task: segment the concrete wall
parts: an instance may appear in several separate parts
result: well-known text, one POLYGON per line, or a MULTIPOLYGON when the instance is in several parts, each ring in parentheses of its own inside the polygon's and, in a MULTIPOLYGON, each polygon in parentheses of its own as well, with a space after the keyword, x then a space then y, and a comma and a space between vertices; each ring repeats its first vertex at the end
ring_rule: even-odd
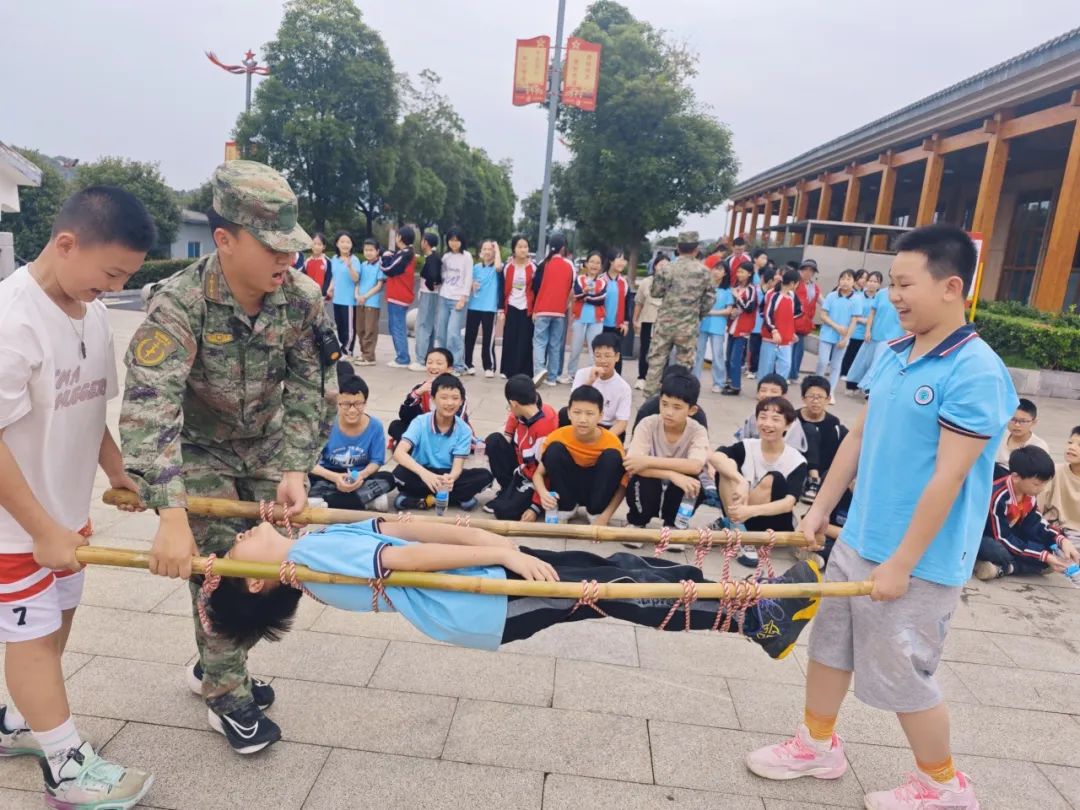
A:
POLYGON ((811 258, 817 262, 819 270, 818 281, 823 290, 830 291, 836 286, 840 273, 845 269, 865 269, 869 271, 878 270, 886 277, 892 263, 893 254, 867 252, 824 246, 807 245, 807 246, 775 248, 769 249, 769 257, 780 266, 790 260, 800 261, 811 258))
POLYGON ((0 280, 4 279, 14 271, 15 267, 15 257, 13 241, 13 234, 9 232, 0 232, 0 280))
POLYGON ((199 223, 182 222, 170 250, 170 258, 188 258, 187 247, 189 241, 196 241, 200 243, 201 247, 200 255, 206 255, 214 250, 214 245, 211 233, 208 226, 205 222, 199 223))

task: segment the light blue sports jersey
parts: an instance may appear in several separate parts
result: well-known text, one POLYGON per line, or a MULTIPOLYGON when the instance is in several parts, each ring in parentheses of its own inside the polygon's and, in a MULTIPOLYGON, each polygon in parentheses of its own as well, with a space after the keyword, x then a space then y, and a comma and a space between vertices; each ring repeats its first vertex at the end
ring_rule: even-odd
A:
POLYGON ((485 265, 481 263, 476 263, 473 269, 473 283, 479 285, 478 289, 472 293, 468 306, 468 310, 484 312, 494 312, 498 311, 499 275, 494 265, 485 265))
MULTIPOLYGON (((842 296, 838 291, 832 291, 825 299, 823 308, 834 322, 846 328, 854 315, 858 313, 859 303, 854 293, 846 297, 842 296)), ((821 341, 834 344, 840 341, 840 335, 835 329, 827 324, 823 323, 819 335, 821 341)))
MULTIPOLYGON (((363 294, 374 288, 377 283, 386 278, 379 263, 362 262, 359 269, 360 277, 357 287, 358 294, 363 294)), ((378 294, 369 297, 362 306, 376 309, 380 308, 382 299, 382 290, 378 294)))
MULTIPOLYGON (((873 307, 873 299, 866 296, 865 292, 860 291, 856 291, 853 296, 857 303, 857 310, 855 314, 859 317, 867 318, 873 307)), ((855 340, 865 340, 866 324, 860 321, 856 326, 851 337, 855 340)))
POLYGON ((875 298, 876 305, 874 321, 871 327, 871 339, 876 342, 893 340, 903 335, 904 331, 900 323, 898 314, 887 293, 883 289, 875 298))
POLYGON ((453 426, 447 434, 438 431, 435 424, 435 413, 432 412, 415 417, 406 429, 401 439, 410 441, 412 447, 410 453, 417 462, 429 469, 450 469, 455 457, 467 457, 471 453, 473 433, 470 427, 460 416, 456 416, 453 426))
MULTIPOLYGON (((385 590, 393 607, 380 598, 379 611, 398 611, 414 626, 430 638, 460 646, 491 650, 499 648, 503 634, 507 610, 507 596, 387 586, 385 590)), ((409 542, 379 533, 380 518, 350 524, 339 524, 301 536, 293 545, 288 558, 295 563, 320 571, 370 578, 387 575, 379 560, 380 550, 386 546, 408 546, 409 542)), ((308 583, 307 588, 320 600, 339 609, 369 613, 372 609, 372 590, 369 586, 308 583)), ((506 572, 500 565, 449 570, 445 573, 505 580, 506 572)))
MULTIPOLYGON (((335 256, 331 261, 331 270, 333 285, 332 303, 336 305, 355 306, 356 284, 353 280, 343 259, 335 256)), ((353 269, 359 272, 361 262, 353 255, 349 260, 353 269)))
POLYGON ((907 359, 915 340, 912 334, 888 344, 868 375, 869 396, 852 505, 840 537, 866 560, 882 564, 896 551, 912 519, 916 505, 934 473, 942 429, 987 441, 967 476, 941 528, 912 572, 913 576, 947 586, 962 586, 971 576, 988 513, 992 483, 994 458, 1008 421, 1019 403, 1009 372, 994 351, 978 337, 971 325, 964 325, 923 356, 910 363, 907 359))
MULTIPOLYGON (((702 322, 701 331, 706 334, 716 335, 725 333, 728 321, 728 316, 721 316, 707 315, 702 322)), ((717 287, 715 291, 715 301, 712 307, 713 310, 720 310, 728 308, 734 304, 734 297, 730 289, 717 287)))
POLYGON ((619 297, 619 282, 618 278, 613 280, 609 275, 606 278, 607 285, 605 289, 605 301, 604 305, 605 309, 604 327, 613 327, 617 324, 619 297))

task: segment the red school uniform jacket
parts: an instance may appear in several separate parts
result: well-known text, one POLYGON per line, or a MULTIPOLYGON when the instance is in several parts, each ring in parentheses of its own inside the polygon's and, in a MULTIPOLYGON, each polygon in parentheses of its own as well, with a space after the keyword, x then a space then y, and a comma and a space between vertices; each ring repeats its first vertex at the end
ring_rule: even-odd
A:
POLYGON ((381 263, 382 269, 387 277, 386 286, 386 298, 388 302, 408 307, 413 303, 415 295, 415 275, 416 257, 410 248, 383 255, 381 263))
POLYGON ((817 305, 820 298, 820 287, 815 283, 808 284, 800 280, 795 290, 795 294, 801 306, 801 314, 796 318, 795 329, 797 335, 807 335, 813 331, 817 305))
MULTIPOLYGON (((535 302, 535 295, 533 291, 533 278, 535 270, 535 265, 531 261, 523 268, 524 282, 524 289, 526 297, 526 313, 531 316, 534 310, 535 302)), ((509 302, 516 275, 519 271, 513 261, 508 261, 504 267, 504 295, 503 308, 508 310, 510 306, 509 302)))
POLYGON ((603 323, 605 316, 606 289, 608 281, 607 274, 600 274, 594 281, 593 293, 588 293, 589 277, 585 274, 581 274, 576 277, 573 288, 574 301, 573 306, 573 318, 576 320, 580 318, 584 304, 592 304, 595 308, 595 323, 603 323))
POLYGON ((729 319, 729 332, 734 337, 747 337, 752 333, 756 322, 757 298, 757 290, 752 284, 744 288, 735 287, 731 289, 735 299, 735 303, 738 313, 735 317, 729 319))
POLYGON ((327 287, 326 277, 329 272, 330 266, 329 258, 322 256, 320 257, 310 257, 305 263, 303 272, 318 284, 321 290, 325 291, 327 287))
POLYGON ((573 265, 564 257, 555 254, 545 263, 540 289, 535 298, 534 314, 540 316, 548 316, 565 317, 572 287, 574 274, 573 265))
POLYGON ((558 427, 558 416, 552 406, 540 402, 540 409, 535 416, 528 420, 522 420, 511 414, 504 427, 504 433, 513 437, 513 442, 518 464, 518 470, 527 480, 531 480, 539 461, 537 450, 542 443, 542 439, 558 427))
POLYGON ((795 324, 796 319, 801 312, 799 301, 793 292, 784 293, 777 290, 772 290, 766 294, 763 316, 762 340, 776 343, 779 346, 793 345, 796 339, 795 324), (780 340, 776 342, 773 337, 773 331, 779 332, 780 340))

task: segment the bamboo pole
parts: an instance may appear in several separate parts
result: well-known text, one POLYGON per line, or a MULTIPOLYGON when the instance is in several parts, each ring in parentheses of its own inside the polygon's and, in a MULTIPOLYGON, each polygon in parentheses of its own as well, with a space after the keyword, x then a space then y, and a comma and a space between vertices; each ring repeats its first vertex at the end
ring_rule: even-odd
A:
MULTIPOLYGON (((582 584, 578 582, 555 582, 500 579, 426 572, 394 572, 382 581, 387 587, 407 587, 483 594, 577 599, 582 596, 582 584)), ((866 582, 766 583, 760 585, 760 596, 767 599, 832 597, 850 597, 870 594, 872 583, 866 582)), ((682 599, 684 592, 681 583, 641 584, 637 583, 606 583, 597 585, 596 598, 604 599, 682 599)), ((147 569, 150 555, 146 552, 94 546, 81 546, 76 551, 76 557, 81 564, 147 569)), ((279 566, 271 563, 243 562, 220 557, 214 561, 214 573, 223 576, 279 581, 279 566)), ((302 565, 296 565, 296 578, 303 582, 327 584, 371 585, 370 579, 314 570, 302 565)), ((697 583, 696 591, 699 599, 719 599, 735 596, 736 582, 697 583)), ((193 557, 192 572, 204 573, 206 557, 193 557)))
MULTIPOLYGON (((627 541, 657 544, 661 539, 661 531, 657 529, 535 522, 509 521, 484 518, 471 518, 468 525, 506 536, 563 539, 581 539, 606 542, 627 541)), ((230 518, 257 521, 261 518, 258 503, 226 499, 187 496, 188 513, 217 518, 230 518)), ((294 525, 351 523, 375 517, 393 520, 395 516, 380 512, 308 507, 290 519, 294 525)), ((120 489, 108 489, 103 496, 103 503, 115 506, 138 506, 136 493, 120 489)), ((701 540, 698 529, 670 531, 669 544, 694 546, 701 540)), ((801 547, 807 544, 802 534, 797 532, 775 532, 775 546, 801 547)), ((745 546, 764 546, 769 542, 767 532, 743 532, 739 538, 745 546)), ((413 513, 412 520, 456 526, 457 517, 413 513)), ((722 540, 722 533, 714 531, 714 543, 722 540)), ((280 515, 282 507, 275 504, 275 516, 280 515)))

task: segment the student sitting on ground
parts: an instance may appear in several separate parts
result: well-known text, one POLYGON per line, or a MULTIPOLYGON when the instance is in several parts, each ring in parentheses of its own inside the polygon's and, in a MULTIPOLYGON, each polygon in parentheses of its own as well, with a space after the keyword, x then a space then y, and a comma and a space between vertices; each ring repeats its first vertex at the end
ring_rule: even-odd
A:
MULTIPOLYGON (((270 523, 263 523, 240 535, 227 556, 235 561, 269 563, 287 572, 287 561, 318 570, 372 579, 397 571, 443 572, 497 580, 584 581, 634 583, 708 582, 698 567, 621 552, 606 558, 584 551, 553 551, 515 547, 513 542, 484 530, 414 521, 406 523, 374 519, 358 523, 334 525, 291 539, 280 534, 270 523)), ((387 585, 377 602, 370 586, 307 584, 305 590, 319 600, 339 609, 361 612, 377 609, 400 612, 412 625, 431 638, 459 646, 493 650, 506 643, 526 638, 557 623, 601 617, 598 611, 578 607, 575 599, 549 599, 435 590, 387 585)), ((276 581, 222 577, 210 590, 204 586, 201 598, 214 633, 248 647, 261 639, 278 640, 290 627, 303 591, 276 581)), ((741 632, 761 646, 771 658, 780 659, 791 653, 800 632, 816 613, 820 598, 777 599, 747 611, 741 632)), ((603 614, 645 626, 660 627, 675 600, 600 600, 596 603, 603 614)), ((687 611, 692 629, 711 630, 717 618, 717 601, 699 598, 687 611)), ((816 583, 822 579, 815 565, 800 561, 773 582, 816 583)), ((687 624, 681 612, 664 626, 667 631, 682 631, 687 624)), ((731 622, 731 632, 739 632, 738 623, 731 622)))
POLYGON ((1009 473, 994 482, 986 527, 978 552, 974 575, 984 581, 1004 576, 1043 573, 1049 570, 1062 572, 1070 562, 1080 562, 1080 554, 1067 538, 1050 527, 1036 508, 1036 497, 1043 492, 1055 472, 1053 461, 1046 451, 1034 446, 1026 446, 1012 452, 1009 457, 1009 473), (1062 556, 1055 555, 1052 545, 1057 545, 1062 556))
POLYGON ((1064 462, 1055 466, 1055 475, 1039 499, 1040 509, 1048 521, 1053 521, 1073 542, 1080 542, 1080 425, 1072 429, 1065 451, 1064 462))
POLYGON ((697 408, 701 382, 691 376, 669 375, 662 380, 660 398, 660 414, 644 418, 635 428, 623 464, 630 477, 627 487, 628 522, 630 526, 645 527, 653 518, 660 517, 663 525, 673 527, 680 504, 687 497, 693 499, 695 510, 703 498, 700 478, 709 450, 707 430, 689 417, 697 408))
MULTIPOLYGON (((658 394, 645 400, 638 409, 635 415, 634 430, 636 430, 637 426, 645 417, 660 414, 660 394, 658 394)), ((668 375, 677 375, 692 378, 692 372, 684 365, 673 364, 666 367, 661 377, 661 388, 668 375)), ((708 430, 708 421, 703 409, 697 408, 690 414, 691 418, 708 430)))
MULTIPOLYGON (((772 397, 758 401, 755 411, 757 438, 745 438, 734 444, 720 448, 708 458, 710 463, 717 472, 717 486, 727 524, 743 525, 749 531, 792 531, 795 525, 794 508, 805 486, 807 466, 804 456, 785 442, 785 434, 796 420, 794 407, 784 397, 772 397)), ((743 565, 752 566, 757 564, 757 549, 745 549, 738 559, 743 565)))
POLYGON ((310 497, 322 498, 330 508, 389 510, 388 496, 395 486, 393 475, 379 469, 385 462, 386 438, 381 420, 366 413, 369 390, 365 381, 354 373, 349 362, 338 362, 339 394, 337 400, 337 416, 318 462, 310 474, 310 497))
POLYGON ((1034 434, 1033 430, 1037 423, 1037 406, 1029 399, 1021 398, 1016 411, 1009 421, 1006 434, 999 447, 995 459, 995 480, 1007 474, 1009 469, 1010 454, 1015 450, 1028 446, 1035 446, 1049 453, 1049 447, 1045 440, 1034 434))
POLYGON ((484 506, 484 511, 492 513, 500 520, 534 521, 540 512, 539 502, 535 498, 533 474, 539 461, 537 452, 545 437, 558 427, 558 417, 552 406, 543 403, 531 378, 523 373, 507 379, 504 390, 510 413, 502 432, 489 435, 486 440, 486 453, 491 470, 501 489, 496 497, 484 506))
MULTIPOLYGON (((446 348, 435 348, 428 352, 426 358, 426 379, 413 387, 405 397, 399 409, 399 418, 390 423, 388 431, 391 442, 393 448, 416 417, 432 411, 432 384, 436 377, 449 372, 453 365, 453 355, 446 348)), ((469 423, 467 403, 463 397, 458 415, 469 423)))
MULTIPOLYGON (((788 389, 788 384, 785 378, 774 372, 761 377, 757 385, 757 402, 759 403, 767 399, 786 396, 788 389)), ((785 436, 785 442, 796 450, 804 454, 807 450, 807 439, 801 423, 796 420, 789 428, 785 436)), ((734 434, 736 440, 760 438, 757 429, 757 409, 749 416, 738 430, 734 434)))
MULTIPOLYGON (((603 403, 600 425, 613 433, 620 441, 624 440, 629 421, 632 397, 632 387, 615 371, 621 356, 619 346, 621 341, 616 333, 601 333, 592 340, 593 365, 578 370, 573 379, 572 390, 584 385, 592 386, 603 395, 603 403)), ((564 427, 570 424, 567 407, 559 412, 559 424, 564 427)))
POLYGON ((429 508, 434 505, 434 494, 441 490, 449 491, 449 502, 465 510, 472 510, 477 504, 476 495, 492 483, 493 477, 489 470, 478 468, 464 469, 464 462, 471 452, 473 435, 471 427, 458 415, 464 401, 465 391, 460 379, 452 374, 444 373, 432 380, 431 394, 434 410, 413 420, 395 449, 394 458, 398 465, 394 471, 394 477, 401 494, 395 500, 395 509, 429 508))
POLYGON ((568 520, 579 505, 584 506, 594 525, 607 525, 624 496, 623 447, 614 434, 599 425, 605 398, 594 386, 584 385, 571 390, 568 410, 571 426, 561 427, 547 435, 541 450, 541 462, 534 471, 533 482, 543 510, 558 509, 562 521, 568 520))
POLYGON ((812 503, 831 465, 847 431, 836 416, 827 411, 831 391, 829 382, 824 376, 808 375, 801 384, 803 405, 798 412, 798 422, 806 435, 806 450, 804 454, 808 465, 808 473, 806 490, 801 499, 805 503, 812 503))

